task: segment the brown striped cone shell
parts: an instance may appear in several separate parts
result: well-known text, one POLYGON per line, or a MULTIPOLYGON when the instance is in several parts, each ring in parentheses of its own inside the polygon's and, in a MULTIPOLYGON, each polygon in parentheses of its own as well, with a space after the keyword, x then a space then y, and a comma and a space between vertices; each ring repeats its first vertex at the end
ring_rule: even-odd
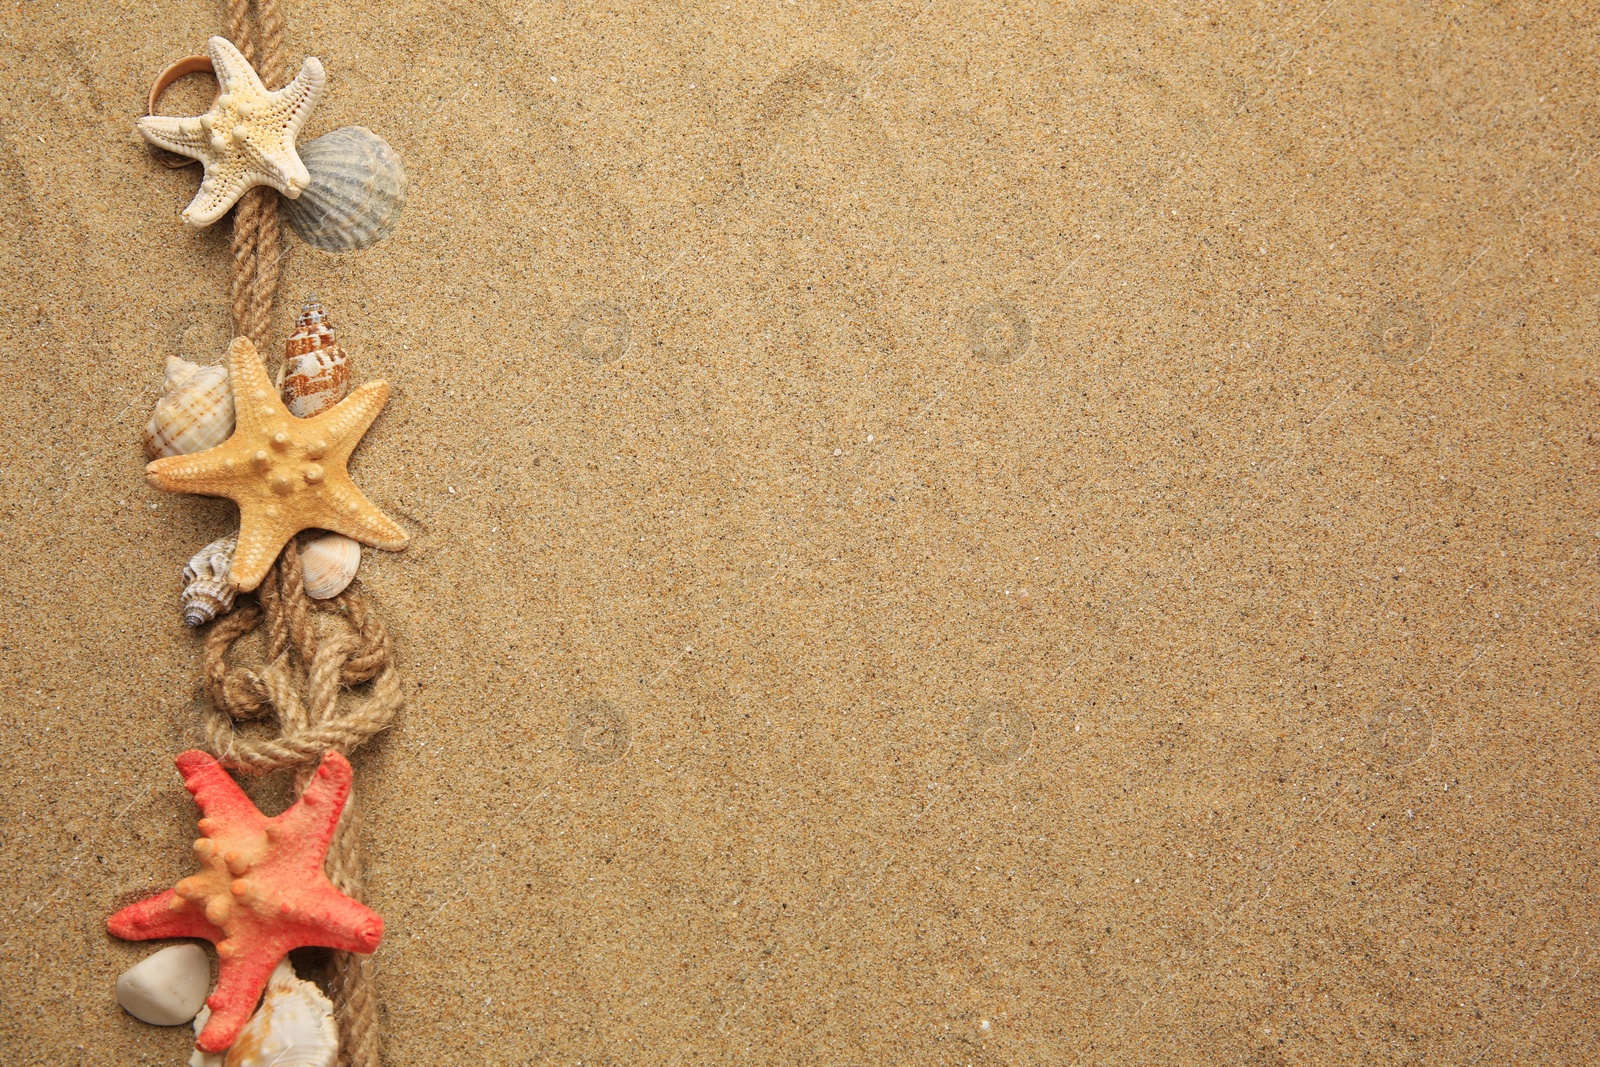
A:
POLYGON ((350 387, 348 359, 344 349, 337 343, 333 329, 321 304, 312 296, 304 304, 295 329, 286 343, 286 357, 279 378, 279 390, 286 406, 294 416, 309 418, 336 404, 347 395, 350 387))
POLYGON ((353 581, 360 562, 360 544, 353 539, 337 533, 329 533, 302 544, 300 549, 306 594, 313 599, 329 599, 338 595, 353 581))
POLYGON ((195 554, 184 568, 182 598, 185 624, 191 627, 198 627, 230 611, 234 604, 235 588, 229 577, 230 568, 237 541, 236 536, 229 536, 214 541, 195 554))
POLYGON ((206 450, 222 443, 232 434, 235 424, 234 403, 226 366, 201 366, 176 357, 167 357, 163 392, 145 429, 145 449, 151 459, 189 454, 206 450))
POLYGON ((400 158, 384 140, 362 126, 339 128, 300 147, 298 152, 310 176, 310 183, 297 198, 282 202, 283 213, 301 237, 316 248, 335 253, 366 249, 387 236, 397 223, 406 201, 407 181, 400 158))

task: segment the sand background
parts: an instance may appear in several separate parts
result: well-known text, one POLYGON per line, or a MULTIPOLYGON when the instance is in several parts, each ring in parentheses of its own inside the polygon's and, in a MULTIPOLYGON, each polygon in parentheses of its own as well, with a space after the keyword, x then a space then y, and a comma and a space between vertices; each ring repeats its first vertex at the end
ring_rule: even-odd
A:
MULTIPOLYGON (((355 478, 415 539, 404 554, 368 553, 359 577, 396 633, 410 701, 399 725, 356 756, 371 902, 389 923, 379 962, 388 1064, 1578 1064, 1600 1057, 1597 728, 1597 45, 1595 5, 1455 3, 1203 4, 325 4, 286 5, 291 56, 319 55, 330 79, 304 137, 359 122, 404 156, 412 197, 398 232, 371 252, 334 258, 294 241, 275 317, 283 334, 308 289, 321 295, 362 380, 387 377, 396 394, 356 455, 355 478), (602 706, 627 721, 621 758, 582 719, 602 706)), ((196 233, 178 222, 199 175, 160 167, 132 129, 154 74, 224 25, 220 4, 17 3, 0 13, 0 296, 6 309, 0 686, 0 1060, 7 1064, 181 1064, 188 1038, 126 1017, 112 999, 114 977, 152 949, 106 936, 107 913, 184 875, 195 814, 169 759, 198 740, 198 652, 175 604, 182 562, 234 522, 230 503, 157 494, 142 483, 140 437, 167 354, 216 361, 229 338, 227 223, 196 233)), ((170 95, 170 113, 199 113, 210 92, 191 85, 170 95)))

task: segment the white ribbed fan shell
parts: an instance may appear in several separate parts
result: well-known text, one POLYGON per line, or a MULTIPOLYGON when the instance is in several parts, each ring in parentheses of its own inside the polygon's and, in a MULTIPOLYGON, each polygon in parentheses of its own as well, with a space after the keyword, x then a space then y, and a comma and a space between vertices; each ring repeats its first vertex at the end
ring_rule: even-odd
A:
POLYGON ((283 212, 301 237, 313 246, 331 253, 368 249, 390 233, 398 221, 406 200, 407 181, 399 155, 380 137, 363 127, 348 125, 317 138, 300 148, 299 153, 312 179, 297 199, 283 201, 283 212))

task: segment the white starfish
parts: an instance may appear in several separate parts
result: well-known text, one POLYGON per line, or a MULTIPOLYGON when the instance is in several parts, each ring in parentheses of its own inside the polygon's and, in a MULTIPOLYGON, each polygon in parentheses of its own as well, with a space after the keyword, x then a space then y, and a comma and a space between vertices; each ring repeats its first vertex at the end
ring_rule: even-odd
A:
POLYGON ((249 188, 266 183, 293 200, 310 182, 308 171, 296 152, 295 139, 325 85, 325 70, 317 57, 306 57, 296 78, 282 89, 270 93, 243 55, 225 37, 211 37, 207 45, 221 91, 211 111, 197 117, 145 116, 136 121, 145 139, 160 147, 202 161, 205 174, 197 194, 181 215, 186 223, 202 228, 218 220, 249 188))

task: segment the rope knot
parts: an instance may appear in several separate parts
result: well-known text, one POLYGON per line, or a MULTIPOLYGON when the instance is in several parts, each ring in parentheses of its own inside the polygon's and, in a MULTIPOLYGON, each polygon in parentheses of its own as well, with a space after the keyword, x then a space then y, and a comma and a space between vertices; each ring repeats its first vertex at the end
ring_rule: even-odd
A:
POLYGON ((257 593, 257 606, 246 605, 215 623, 205 639, 203 674, 211 706, 205 724, 208 746, 224 765, 247 774, 315 765, 330 748, 346 754, 388 726, 404 703, 389 634, 358 593, 349 590, 327 601, 312 601, 305 593, 299 549, 292 543, 283 551, 257 593), (266 662, 257 666, 231 666, 227 658, 235 642, 265 625, 266 662), (270 738, 245 737, 236 730, 235 722, 277 717, 280 736, 270 738), (368 699, 340 710, 340 696, 348 688, 369 682, 373 685, 368 699), (300 674, 305 672, 307 700, 301 697, 300 674))
MULTIPOLYGON (((360 594, 349 590, 327 601, 313 601, 306 595, 299 546, 291 540, 256 593, 257 604, 246 604, 214 623, 204 642, 203 679, 210 704, 205 723, 208 747, 225 766, 248 775, 294 768, 298 795, 329 748, 347 753, 388 726, 404 702, 389 635, 360 594), (228 655, 236 641, 264 626, 266 661, 258 666, 229 666, 228 655), (278 737, 244 737, 234 723, 271 717, 278 718, 278 737), (348 688, 371 682, 369 697, 340 711, 340 697, 348 688), (308 700, 300 696, 303 672, 308 700)), ((328 981, 341 1034, 340 1063, 346 1067, 377 1067, 379 1052, 378 1018, 371 957, 335 951, 330 958, 328 981)), ((356 842, 359 820, 352 795, 341 818, 324 865, 330 881, 348 895, 360 900, 361 866, 356 842)))

